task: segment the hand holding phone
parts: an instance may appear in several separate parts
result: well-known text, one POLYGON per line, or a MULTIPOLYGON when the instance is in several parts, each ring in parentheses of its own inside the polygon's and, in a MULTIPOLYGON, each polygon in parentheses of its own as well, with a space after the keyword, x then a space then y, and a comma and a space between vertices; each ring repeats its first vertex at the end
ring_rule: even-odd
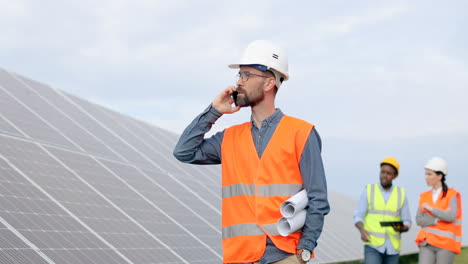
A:
POLYGON ((239 106, 234 106, 231 104, 236 103, 237 99, 237 95, 236 88, 235 86, 230 86, 225 89, 219 94, 215 98, 212 103, 212 106, 219 112, 223 114, 231 114, 236 112, 240 110, 242 108, 239 106))

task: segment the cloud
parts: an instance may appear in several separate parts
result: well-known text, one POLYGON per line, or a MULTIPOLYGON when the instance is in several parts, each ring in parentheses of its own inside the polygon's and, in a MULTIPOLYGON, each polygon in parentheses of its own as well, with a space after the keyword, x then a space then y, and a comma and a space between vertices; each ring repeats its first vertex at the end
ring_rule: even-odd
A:
POLYGON ((128 12, 129 2, 109 8, 95 7, 94 13, 96 17, 95 38, 85 45, 80 47, 73 60, 97 61, 111 65, 130 68, 135 66, 146 67, 155 67, 159 68, 168 65, 160 62, 169 62, 175 65, 213 61, 226 56, 227 51, 233 55, 235 50, 240 52, 238 43, 230 36, 237 35, 245 30, 257 30, 264 26, 261 18, 256 16, 246 14, 242 15, 237 14, 227 15, 218 20, 216 15, 205 21, 195 21, 193 16, 179 18, 177 6, 165 7, 158 6, 159 13, 167 12, 159 18, 157 14, 132 12, 133 7, 138 10, 144 9, 153 10, 157 7, 145 6, 132 7, 128 12), (190 22, 190 27, 185 24, 190 22))
MULTIPOLYGON (((285 47, 289 54, 291 79, 279 93, 278 104, 285 112, 317 123, 325 135, 364 137, 409 136, 442 131, 466 131, 467 119, 461 114, 468 111, 465 105, 467 77, 466 57, 456 54, 465 51, 461 48, 455 52, 450 43, 463 43, 467 39, 460 34, 447 35, 447 28, 461 27, 462 21, 443 16, 436 22, 420 20, 433 14, 446 15, 455 8, 449 6, 440 14, 437 9, 420 2, 410 4, 406 2, 376 3, 365 1, 358 1, 336 8, 336 2, 312 2, 305 5, 284 5, 281 1, 239 2, 203 1, 80 1, 62 2, 10 1, 0 0, 2 4, 0 28, 5 33, 0 38, 0 51, 3 67, 110 107, 124 113, 174 128, 179 132, 226 86, 234 83, 234 71, 225 67, 229 62, 237 60, 246 44, 254 39, 270 39, 285 47), (390 130, 381 117, 390 117, 393 126, 390 130), (426 106, 437 100, 440 109, 426 106), (276 15, 280 9, 282 16, 276 15)), ((244 113, 224 117, 219 122, 220 128, 239 117, 244 121, 249 119, 248 110, 244 113)))
POLYGON ((350 34, 355 31, 365 26, 378 24, 395 18, 404 14, 409 8, 404 4, 399 3, 391 3, 394 4, 390 6, 384 5, 376 7, 371 7, 359 14, 339 16, 326 19, 318 24, 316 30, 320 33, 327 35, 337 35, 350 34))

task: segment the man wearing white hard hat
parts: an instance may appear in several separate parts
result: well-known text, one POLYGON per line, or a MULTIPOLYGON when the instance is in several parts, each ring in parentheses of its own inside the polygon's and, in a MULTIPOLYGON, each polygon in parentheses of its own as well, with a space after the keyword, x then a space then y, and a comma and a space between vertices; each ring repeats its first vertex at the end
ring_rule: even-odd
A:
POLYGON ((432 189, 421 194, 416 218, 416 222, 421 228, 416 238, 416 243, 420 249, 419 254, 419 263, 433 263, 437 264, 446 263, 452 263, 454 259, 454 254, 461 254, 462 230, 462 212, 461 195, 457 190, 448 187, 445 182, 446 175, 448 174, 448 166, 446 161, 439 157, 433 157, 424 165, 426 183, 432 189))
POLYGON ((196 117, 182 134, 174 150, 174 156, 182 162, 197 164, 221 164, 222 172, 222 229, 223 263, 276 263, 280 264, 295 263, 306 263, 312 258, 324 224, 324 217, 330 210, 327 195, 326 180, 321 155, 321 140, 314 126, 307 122, 284 114, 274 103, 278 89, 287 90, 283 83, 289 79, 288 59, 284 51, 273 43, 263 40, 258 40, 249 44, 238 62, 228 66, 239 71, 237 85, 227 87, 218 94, 206 110, 196 117), (280 235, 277 229, 277 222, 281 217, 280 204, 304 188, 309 200, 304 227, 286 236, 280 235), (203 138, 220 116, 238 112, 243 107, 251 107, 251 121, 232 126, 208 138, 203 138))

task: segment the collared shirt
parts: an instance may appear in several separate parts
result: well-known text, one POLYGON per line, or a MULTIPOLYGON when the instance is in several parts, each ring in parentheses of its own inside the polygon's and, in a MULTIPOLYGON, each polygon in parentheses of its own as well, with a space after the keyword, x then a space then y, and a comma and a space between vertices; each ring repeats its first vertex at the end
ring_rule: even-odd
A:
POLYGON ((441 191, 442 191, 442 187, 437 188, 439 189, 433 189, 432 192, 432 197, 433 203, 436 203, 437 200, 440 195, 441 191))
MULTIPOLYGON (((324 216, 330 211, 327 195, 327 188, 325 174, 321 156, 321 139, 314 126, 304 147, 301 159, 299 165, 304 184, 308 193, 309 202, 307 211, 306 222, 302 230, 302 236, 298 248, 312 250, 317 246, 317 241, 322 231, 324 220, 324 216)), ((191 124, 184 130, 174 150, 174 156, 178 159, 183 162, 194 164, 221 164, 221 144, 223 139, 224 131, 219 132, 208 138, 204 138, 205 133, 209 131, 218 118, 223 115, 211 105, 191 122, 191 124)), ((258 156, 261 157, 279 123, 284 115, 279 108, 272 115, 262 121, 261 128, 256 127, 252 120, 251 132, 258 156)), ((275 262, 291 255, 277 248, 270 239, 267 239, 267 246, 264 254, 260 261, 263 264, 275 262)))
MULTIPOLYGON (((361 194, 357 209, 354 214, 354 222, 355 224, 359 222, 365 223, 365 218, 368 209, 368 205, 367 188, 364 188, 364 190, 361 194)), ((385 243, 379 247, 372 246, 374 245, 369 245, 377 250, 381 253, 385 253, 389 255, 400 254, 393 246, 387 234, 386 235, 385 243)), ((404 224, 410 228, 412 223, 411 218, 409 207, 406 194, 405 196, 403 206, 401 210, 401 218, 404 224)), ((387 202, 395 186, 393 185, 389 190, 385 190, 379 183, 378 185, 383 195, 385 202, 387 202)))

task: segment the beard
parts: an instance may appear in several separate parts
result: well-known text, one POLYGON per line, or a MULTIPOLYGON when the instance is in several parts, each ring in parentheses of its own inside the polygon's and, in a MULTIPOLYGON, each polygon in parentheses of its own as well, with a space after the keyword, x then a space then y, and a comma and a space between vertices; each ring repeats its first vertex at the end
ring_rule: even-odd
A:
POLYGON ((254 89, 251 93, 246 93, 246 91, 238 88, 238 91, 242 93, 237 95, 237 105, 241 107, 248 107, 248 106, 252 107, 263 100, 265 96, 263 90, 263 89, 260 85, 254 89))
POLYGON ((385 189, 387 189, 391 187, 392 186, 392 182, 387 182, 389 183, 383 184, 381 181, 381 186, 385 189))

